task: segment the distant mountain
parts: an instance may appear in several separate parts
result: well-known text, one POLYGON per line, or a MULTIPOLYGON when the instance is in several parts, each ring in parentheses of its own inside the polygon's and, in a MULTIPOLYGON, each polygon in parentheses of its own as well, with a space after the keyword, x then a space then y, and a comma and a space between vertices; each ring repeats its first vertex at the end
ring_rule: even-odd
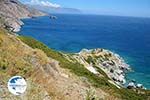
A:
POLYGON ((42 11, 48 13, 57 13, 64 14, 62 13, 67 14, 78 14, 82 13, 81 10, 73 8, 69 8, 57 7, 58 8, 54 7, 47 6, 37 5, 28 5, 29 7, 33 7, 34 8, 42 11))
POLYGON ((37 10, 27 6, 21 3, 17 0, 0 0, 0 23, 1 27, 3 25, 8 28, 12 30, 13 31, 19 31, 20 27, 23 23, 20 19, 23 18, 33 17, 38 16, 42 16, 46 14, 37 10))

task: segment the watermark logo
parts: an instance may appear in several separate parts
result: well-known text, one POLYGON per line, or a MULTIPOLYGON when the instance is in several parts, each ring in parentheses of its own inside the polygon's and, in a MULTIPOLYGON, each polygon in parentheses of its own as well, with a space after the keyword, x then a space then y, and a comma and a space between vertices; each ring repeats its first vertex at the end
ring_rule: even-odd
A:
POLYGON ((11 93, 15 95, 19 95, 23 94, 26 90, 27 86, 27 84, 25 80, 25 79, 20 76, 12 76, 14 77, 10 78, 7 85, 8 85, 8 89, 11 93))

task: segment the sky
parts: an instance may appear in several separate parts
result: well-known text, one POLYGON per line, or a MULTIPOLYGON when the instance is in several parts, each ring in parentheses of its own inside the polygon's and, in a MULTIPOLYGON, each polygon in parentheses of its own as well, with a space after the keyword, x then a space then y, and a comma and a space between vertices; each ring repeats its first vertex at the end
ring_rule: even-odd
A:
POLYGON ((90 14, 97 14, 108 15, 112 15, 129 16, 146 17, 150 17, 150 0, 19 0, 24 3, 36 4, 40 4, 44 6, 48 6, 57 7, 55 8, 60 7, 75 8, 79 9, 85 13, 90 14))

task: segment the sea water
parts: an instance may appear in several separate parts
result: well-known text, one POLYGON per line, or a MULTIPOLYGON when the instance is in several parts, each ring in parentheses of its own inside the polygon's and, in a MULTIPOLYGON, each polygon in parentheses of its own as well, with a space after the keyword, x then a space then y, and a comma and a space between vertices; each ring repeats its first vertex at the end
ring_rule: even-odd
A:
POLYGON ((115 16, 85 15, 73 15, 61 14, 57 14, 57 19, 51 19, 47 16, 34 18, 30 19, 22 19, 25 24, 21 29, 22 30, 18 33, 26 36, 30 36, 42 42, 47 45, 47 46, 56 50, 67 52, 78 52, 82 49, 85 48, 89 49, 96 48, 103 48, 108 49, 116 53, 117 53, 124 58, 126 62, 130 65, 134 72, 132 72, 128 73, 126 78, 129 80, 134 79, 139 83, 142 83, 145 87, 150 89, 150 18, 146 18, 126 17, 115 16))

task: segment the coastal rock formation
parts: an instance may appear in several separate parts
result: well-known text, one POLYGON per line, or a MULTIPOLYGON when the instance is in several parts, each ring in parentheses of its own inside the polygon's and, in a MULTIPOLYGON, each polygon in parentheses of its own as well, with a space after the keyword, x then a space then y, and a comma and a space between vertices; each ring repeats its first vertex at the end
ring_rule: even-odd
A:
POLYGON ((35 16, 42 16, 46 14, 44 13, 43 13, 32 8, 30 8, 24 5, 17 0, 0 0, 0 20, 1 24, 0 26, 2 26, 12 31, 17 32, 20 30, 21 26, 22 24, 23 26, 23 22, 19 19, 23 18, 27 18, 35 16))
POLYGON ((90 49, 92 50, 83 49, 83 50, 76 54, 72 54, 71 56, 69 55, 64 55, 67 59, 75 63, 77 61, 79 63, 80 63, 86 67, 84 68, 86 68, 91 72, 95 74, 101 74, 98 71, 98 69, 100 69, 106 73, 108 77, 114 81, 114 82, 120 86, 121 86, 126 83, 125 77, 125 73, 130 70, 129 65, 125 63, 125 61, 118 55, 110 51, 103 49, 90 49))
POLYGON ((138 83, 135 82, 137 81, 132 80, 128 83, 127 88, 130 89, 136 89, 134 88, 141 89, 145 89, 146 91, 146 89, 142 84, 138 83))

